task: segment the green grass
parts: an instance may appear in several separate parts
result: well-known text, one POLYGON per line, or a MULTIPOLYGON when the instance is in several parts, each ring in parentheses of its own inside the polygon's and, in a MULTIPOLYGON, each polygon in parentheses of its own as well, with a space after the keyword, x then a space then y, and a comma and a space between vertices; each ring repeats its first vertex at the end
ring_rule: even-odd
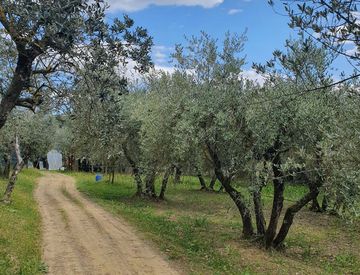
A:
MULTIPOLYGON (((14 190, 11 205, 0 205, 0 274, 38 274, 47 269, 41 261, 41 252, 40 239, 41 221, 37 206, 32 195, 35 185, 35 179, 41 175, 37 170, 24 170, 20 175, 14 190)), ((4 180, 0 180, 0 190, 1 195, 5 189, 6 183, 4 180)))
MULTIPOLYGON (((200 185, 195 177, 184 177, 182 183, 178 185, 169 184, 165 202, 156 202, 138 198, 134 198, 135 188, 132 177, 127 175, 117 175, 116 183, 112 185, 105 182, 95 183, 95 176, 90 174, 75 173, 78 189, 108 210, 116 215, 120 215, 126 219, 157 246, 171 260, 189 274, 332 274, 360 274, 360 253, 358 249, 360 245, 359 234, 354 238, 354 228, 343 224, 336 218, 328 215, 312 213, 306 209, 298 214, 288 237, 285 250, 268 252, 258 247, 256 243, 241 238, 241 232, 242 224, 237 210, 227 194, 211 193, 198 191, 200 185)), ((306 187, 293 185, 287 188, 285 194, 287 206, 306 192, 306 187)), ((264 202, 266 215, 270 212, 272 192, 272 186, 267 186, 264 191, 264 202)), ((239 189, 244 184, 238 183, 239 189)))

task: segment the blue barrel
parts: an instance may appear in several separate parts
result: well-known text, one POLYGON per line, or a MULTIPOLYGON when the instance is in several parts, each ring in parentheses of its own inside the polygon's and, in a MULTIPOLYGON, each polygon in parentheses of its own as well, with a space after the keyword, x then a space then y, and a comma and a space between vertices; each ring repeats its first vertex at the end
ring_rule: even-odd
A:
POLYGON ((96 182, 98 182, 102 180, 102 175, 98 174, 96 174, 95 178, 96 182))

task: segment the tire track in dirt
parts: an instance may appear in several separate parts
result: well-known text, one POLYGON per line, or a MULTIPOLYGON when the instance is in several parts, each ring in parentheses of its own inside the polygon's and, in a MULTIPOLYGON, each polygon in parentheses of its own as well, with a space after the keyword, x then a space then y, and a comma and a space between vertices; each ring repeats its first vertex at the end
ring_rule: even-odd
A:
POLYGON ((97 205, 82 196, 76 189, 74 179, 66 175, 50 173, 45 173, 38 181, 38 186, 35 192, 35 197, 38 202, 43 224, 43 259, 49 268, 49 274, 163 274, 170 275, 179 273, 167 263, 161 255, 138 237, 127 223, 120 219, 115 217, 97 205))

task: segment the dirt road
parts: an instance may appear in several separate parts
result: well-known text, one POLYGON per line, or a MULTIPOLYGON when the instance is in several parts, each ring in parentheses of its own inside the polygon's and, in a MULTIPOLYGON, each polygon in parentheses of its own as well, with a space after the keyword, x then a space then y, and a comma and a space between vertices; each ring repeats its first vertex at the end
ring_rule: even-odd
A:
POLYGON ((59 274, 63 275, 84 274, 178 274, 176 270, 171 267, 158 252, 151 248, 135 234, 133 229, 121 219, 116 218, 95 204, 80 195, 75 186, 73 178, 60 174, 46 173, 39 180, 35 195, 39 204, 43 225, 43 258, 49 269, 49 274, 59 274))

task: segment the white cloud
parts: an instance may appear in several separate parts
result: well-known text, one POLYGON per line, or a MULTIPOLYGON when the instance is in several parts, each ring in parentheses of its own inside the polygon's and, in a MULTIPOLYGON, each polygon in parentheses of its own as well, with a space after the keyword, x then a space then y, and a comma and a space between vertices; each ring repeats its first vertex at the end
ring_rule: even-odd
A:
MULTIPOLYGON (((255 82, 262 86, 265 82, 266 80, 262 75, 258 74, 255 70, 251 69, 247 70, 246 70, 241 73, 240 76, 244 78, 255 82)), ((172 74, 175 72, 176 68, 173 66, 159 65, 155 65, 153 70, 150 72, 154 73, 159 72, 163 72, 167 73, 172 74)), ((193 74, 194 72, 189 70, 187 71, 189 74, 193 74)))
POLYGON ((247 70, 246 70, 241 73, 241 76, 245 78, 253 81, 259 84, 259 85, 263 85, 264 84, 266 80, 262 75, 258 74, 255 70, 251 69, 247 70))
MULTIPOLYGON (((118 74, 127 77, 130 82, 134 83, 143 81, 144 77, 148 76, 148 72, 144 75, 141 74, 134 69, 136 62, 129 60, 128 64, 125 67, 121 66, 118 67, 118 74)), ((255 82, 262 86, 266 82, 266 78, 259 74, 253 69, 249 69, 243 71, 239 76, 244 78, 255 82)), ((153 69, 150 70, 149 74, 156 74, 162 72, 172 74, 177 70, 172 64, 166 63, 161 64, 155 64, 153 69)), ((168 49, 168 47, 162 46, 155 46, 155 48, 168 49)), ((188 69, 187 73, 194 74, 194 71, 188 69)))
MULTIPOLYGON (((266 80, 262 75, 258 74, 255 70, 251 69, 247 70, 246 70, 241 73, 240 76, 244 78, 255 82, 262 86, 265 82, 266 80)), ((155 73, 163 72, 167 73, 172 74, 175 72, 176 68, 172 66, 168 66, 164 65, 165 66, 159 65, 155 65, 153 70, 150 72, 155 73)), ((188 72, 189 74, 193 74, 194 72, 189 70, 188 72)))
POLYGON ((164 66, 156 65, 155 64, 154 70, 155 68, 155 71, 160 72, 162 72, 160 71, 165 72, 170 74, 173 74, 175 71, 176 70, 175 67, 164 66))
POLYGON ((129 82, 134 84, 143 82, 145 77, 146 78, 150 74, 156 74, 162 72, 173 74, 175 71, 175 67, 168 65, 161 65, 155 64, 154 66, 148 73, 142 74, 135 70, 136 62, 131 60, 129 60, 127 65, 125 66, 119 66, 117 69, 117 73, 122 76, 126 77, 129 82))
POLYGON ((172 47, 168 47, 161 45, 157 45, 152 47, 152 54, 153 60, 155 64, 164 64, 169 63, 170 58, 170 54, 173 52, 173 48, 172 47))
POLYGON ((228 12, 229 15, 233 15, 239 13, 243 11, 242 9, 230 9, 228 12))
POLYGON ((354 16, 352 17, 355 17, 355 19, 360 20, 360 12, 356 11, 354 11, 350 13, 354 16))
POLYGON ((200 6, 204 8, 211 8, 216 6, 224 2, 224 0, 108 0, 110 7, 110 11, 116 11, 120 10, 128 12, 136 11, 144 9, 151 5, 166 6, 170 5, 183 6, 200 6))
POLYGON ((155 52, 154 55, 155 59, 158 63, 162 63, 166 62, 167 55, 161 52, 155 52))
POLYGON ((350 56, 356 57, 359 53, 358 49, 354 44, 353 48, 346 50, 346 51, 345 53, 350 56))

